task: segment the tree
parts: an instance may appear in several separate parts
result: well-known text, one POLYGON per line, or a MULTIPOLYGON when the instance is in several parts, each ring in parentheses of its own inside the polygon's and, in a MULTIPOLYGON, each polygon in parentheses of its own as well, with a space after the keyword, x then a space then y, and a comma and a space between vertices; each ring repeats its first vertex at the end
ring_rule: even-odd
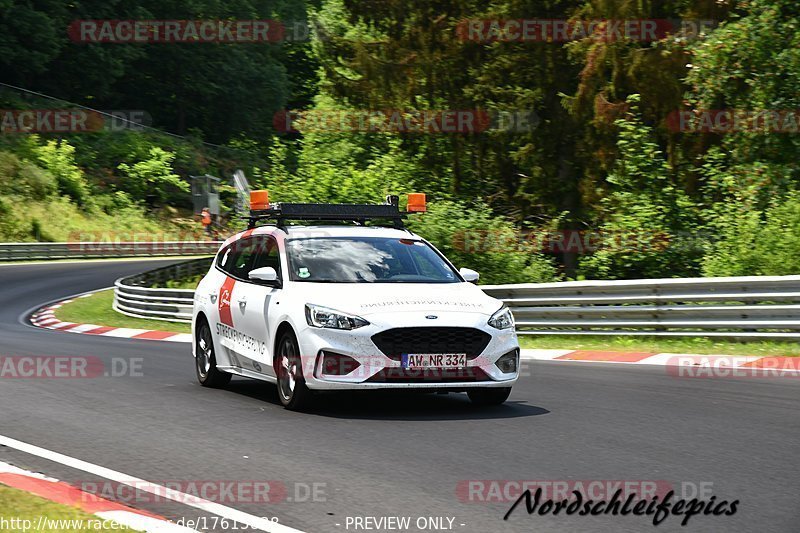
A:
MULTIPOLYGON (((797 273, 800 265, 788 248, 794 243, 785 230, 796 227, 797 197, 800 181, 798 128, 789 124, 790 132, 778 132, 755 124, 724 133, 697 133, 689 136, 713 146, 702 157, 698 172, 702 176, 707 234, 714 236, 704 262, 704 273, 710 275, 797 273), (772 256, 759 258, 759 253, 772 256), (782 245, 776 239, 784 237, 782 245)), ((686 79, 690 87, 686 105, 696 112, 792 112, 781 116, 792 116, 800 106, 800 18, 798 3, 785 0, 751 0, 740 5, 735 18, 721 26, 693 47, 692 67, 686 79)))
POLYGON ((132 165, 124 163, 119 165, 119 170, 123 172, 124 176, 122 183, 122 189, 139 199, 152 198, 156 201, 166 201, 174 198, 176 192, 190 193, 189 184, 172 171, 171 165, 175 155, 160 148, 156 147, 150 150, 148 159, 140 161, 132 165))
POLYGON ((59 192, 64 195, 68 196, 80 205, 84 204, 87 200, 90 192, 89 187, 80 168, 75 164, 75 148, 66 141, 49 140, 44 145, 36 147, 35 151, 42 167, 55 176, 59 192))
POLYGON ((639 95, 632 95, 627 100, 629 111, 625 118, 615 121, 620 133, 617 145, 620 155, 613 171, 606 179, 609 191, 601 203, 602 223, 598 225, 600 249, 581 261, 581 274, 591 278, 655 278, 697 274, 702 250, 685 245, 692 242, 688 235, 689 230, 698 223, 693 203, 673 181, 672 174, 663 153, 655 142, 652 130, 643 123, 639 114, 639 95))

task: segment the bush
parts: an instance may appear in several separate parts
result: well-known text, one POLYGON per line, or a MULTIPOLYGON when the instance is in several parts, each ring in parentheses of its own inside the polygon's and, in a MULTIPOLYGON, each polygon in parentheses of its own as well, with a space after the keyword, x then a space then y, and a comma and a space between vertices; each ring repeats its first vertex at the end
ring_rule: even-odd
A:
POLYGON ((50 172, 25 159, 21 159, 9 152, 0 152, 0 192, 9 195, 18 195, 25 198, 42 199, 51 196, 57 189, 56 179, 50 172))
POLYGON ((456 268, 468 267, 481 273, 481 284, 531 283, 555 281, 560 278, 554 261, 525 246, 516 246, 518 233, 511 222, 492 214, 488 206, 481 204, 469 208, 463 203, 450 201, 429 202, 427 214, 409 216, 408 228, 430 241, 455 264, 456 268), (472 246, 470 242, 480 242, 478 246, 472 246), (499 243, 515 243, 507 247, 499 243))
POLYGON ((64 195, 68 196, 80 205, 86 201, 89 195, 89 188, 81 170, 74 162, 75 148, 65 141, 50 140, 34 149, 38 159, 42 166, 55 177, 59 192, 64 195))
POLYGON ((50 172, 24 159, 20 165, 17 176, 24 195, 33 199, 44 199, 49 197, 58 190, 57 180, 50 172))
POLYGON ((690 198, 671 179, 671 169, 663 153, 655 141, 652 128, 644 124, 639 114, 639 95, 632 95, 627 99, 631 109, 627 117, 615 122, 620 131, 617 145, 620 154, 613 171, 606 179, 608 190, 598 209, 601 223, 590 231, 598 231, 600 249, 592 255, 580 259, 580 276, 592 279, 609 279, 654 278, 698 275, 701 251, 685 245, 689 229, 693 226, 696 209, 690 198))
POLYGON ((269 154, 270 170, 254 169, 256 187, 268 189, 272 198, 278 201, 290 201, 356 203, 382 202, 387 194, 396 194, 400 191, 413 190, 415 176, 425 175, 417 162, 401 153, 397 142, 389 142, 385 152, 376 146, 372 154, 363 154, 364 160, 360 163, 353 160, 353 151, 359 149, 347 140, 336 139, 331 136, 325 137, 317 134, 303 140, 299 147, 300 152, 296 154, 296 147, 276 141, 269 154))
POLYGON ((0 151, 0 189, 4 192, 11 191, 14 183, 14 178, 18 171, 20 165, 20 161, 18 157, 10 152, 0 151))
POLYGON ((164 202, 175 198, 175 192, 190 193, 190 185, 173 172, 172 163, 175 158, 175 154, 154 146, 149 151, 149 158, 138 162, 132 165, 125 163, 120 164, 118 168, 124 175, 122 182, 123 190, 136 198, 143 199, 149 196, 154 197, 158 201, 164 202))
POLYGON ((718 240, 703 260, 703 275, 709 276, 795 275, 800 273, 800 193, 790 193, 786 198, 774 202, 763 215, 756 211, 740 211, 733 206, 726 215, 715 222, 719 230, 718 240))

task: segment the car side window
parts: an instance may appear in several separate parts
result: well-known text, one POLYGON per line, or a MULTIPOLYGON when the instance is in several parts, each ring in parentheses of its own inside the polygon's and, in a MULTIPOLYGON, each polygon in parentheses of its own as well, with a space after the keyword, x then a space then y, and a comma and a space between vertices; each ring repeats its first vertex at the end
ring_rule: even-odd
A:
POLYGON ((258 237, 254 240, 258 240, 257 252, 251 269, 266 267, 271 267, 275 269, 279 279, 281 278, 281 274, 280 255, 278 245, 276 239, 267 235, 266 237, 258 237))
POLYGON ((258 250, 258 244, 257 239, 251 238, 241 239, 233 243, 221 254, 217 264, 219 268, 233 277, 245 280, 248 279, 247 275, 251 269, 258 250))
POLYGON ((221 270, 225 272, 229 272, 230 268, 230 257, 232 254, 233 249, 233 245, 229 245, 225 250, 225 251, 219 254, 217 260, 217 267, 221 270))
POLYGON ((248 273, 253 269, 270 266, 275 269, 280 280, 280 257, 277 242, 272 236, 256 236, 248 238, 241 239, 233 243, 224 251, 219 256, 217 263, 218 268, 233 277, 248 281, 248 273))

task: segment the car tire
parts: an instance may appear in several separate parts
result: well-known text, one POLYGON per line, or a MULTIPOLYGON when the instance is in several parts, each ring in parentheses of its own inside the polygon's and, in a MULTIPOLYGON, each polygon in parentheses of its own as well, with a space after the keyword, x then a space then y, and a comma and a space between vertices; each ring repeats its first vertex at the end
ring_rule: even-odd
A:
POLYGON ((511 392, 511 387, 505 387, 503 388, 483 388, 469 389, 467 393, 472 403, 479 406, 499 405, 505 402, 508 398, 511 392))
POLYGON ((231 378, 231 374, 217 369, 213 341, 210 328, 207 321, 203 320, 197 327, 197 333, 195 343, 195 364, 196 374, 199 382, 203 387, 218 388, 223 387, 229 383, 231 378))
POLYGON ((278 398, 286 409, 297 411, 303 410, 310 405, 314 393, 306 386, 303 371, 302 360, 296 338, 292 331, 286 331, 281 336, 277 346, 275 365, 277 380, 278 398))

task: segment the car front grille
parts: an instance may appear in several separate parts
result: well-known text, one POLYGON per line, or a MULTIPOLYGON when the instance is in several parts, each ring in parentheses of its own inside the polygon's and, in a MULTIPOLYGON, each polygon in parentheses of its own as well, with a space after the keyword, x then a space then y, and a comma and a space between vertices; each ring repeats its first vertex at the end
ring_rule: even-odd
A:
POLYGON ((490 377, 479 367, 468 367, 455 369, 449 368, 412 369, 394 368, 386 368, 367 379, 365 383, 442 383, 473 382, 492 381, 490 377))
POLYGON ((396 361, 400 361, 402 354, 466 354, 468 359, 474 359, 482 353, 491 340, 491 335, 478 329, 462 327, 413 327, 411 328, 394 328, 373 335, 372 340, 379 350, 388 357, 396 361))

